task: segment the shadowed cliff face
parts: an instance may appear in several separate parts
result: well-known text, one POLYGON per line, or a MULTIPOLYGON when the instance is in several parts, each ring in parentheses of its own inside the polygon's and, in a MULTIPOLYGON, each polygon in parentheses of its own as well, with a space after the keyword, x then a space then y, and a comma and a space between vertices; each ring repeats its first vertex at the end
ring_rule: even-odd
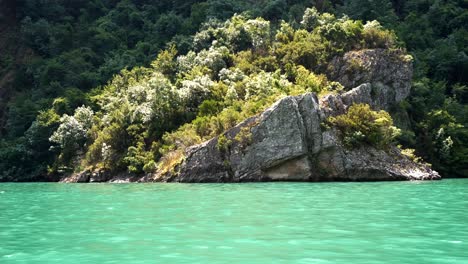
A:
POLYGON ((368 103, 375 109, 388 109, 408 96, 412 72, 411 61, 402 59, 400 53, 380 50, 366 50, 346 54, 343 58, 334 60, 332 64, 338 73, 335 80, 341 80, 347 89, 354 85, 358 86, 342 94, 325 96, 319 100, 316 95, 311 93, 300 96, 291 96, 281 99, 260 115, 249 119, 223 134, 226 143, 220 142, 219 137, 187 150, 185 161, 177 168, 175 173, 159 177, 159 181, 196 182, 234 182, 283 180, 288 181, 336 181, 385 180, 412 180, 441 179, 438 174, 425 165, 417 164, 402 155, 395 146, 386 151, 367 146, 356 149, 348 149, 344 147, 335 130, 322 128, 320 124, 329 117, 345 113, 348 107, 357 103, 368 103), (362 67, 346 70, 350 63, 349 57, 357 57, 362 61, 353 63, 361 63, 362 67))

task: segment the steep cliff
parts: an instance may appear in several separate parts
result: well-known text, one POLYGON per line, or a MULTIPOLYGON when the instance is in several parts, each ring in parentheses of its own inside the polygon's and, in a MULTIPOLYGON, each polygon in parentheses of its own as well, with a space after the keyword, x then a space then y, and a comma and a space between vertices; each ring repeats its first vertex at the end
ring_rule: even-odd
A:
POLYGON ((403 57, 401 53, 381 50, 366 50, 344 54, 344 57, 335 59, 330 65, 332 78, 339 81, 347 88, 356 87, 344 93, 327 95, 320 99, 313 93, 297 96, 289 96, 280 100, 261 114, 246 120, 222 135, 187 150, 184 162, 177 167, 174 173, 157 177, 156 181, 181 182, 237 182, 260 181, 355 181, 390 180, 417 180, 440 179, 438 173, 431 170, 427 165, 415 163, 400 153, 399 149, 393 146, 386 150, 377 149, 370 146, 364 146, 352 149, 345 147, 336 130, 323 128, 321 124, 329 117, 345 113, 348 107, 357 103, 367 103, 375 109, 388 109, 408 96, 412 72, 411 61, 403 57))

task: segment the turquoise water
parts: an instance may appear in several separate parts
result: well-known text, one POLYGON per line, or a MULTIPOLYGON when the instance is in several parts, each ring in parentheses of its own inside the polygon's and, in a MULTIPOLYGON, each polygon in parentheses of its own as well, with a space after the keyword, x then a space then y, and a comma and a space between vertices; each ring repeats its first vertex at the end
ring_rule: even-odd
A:
POLYGON ((468 180, 446 180, 437 182, 322 183, 198 184, 43 184, 39 183, 21 184, 0 184, 0 263, 46 263, 50 264, 87 263, 289 263, 468 263, 468 180))

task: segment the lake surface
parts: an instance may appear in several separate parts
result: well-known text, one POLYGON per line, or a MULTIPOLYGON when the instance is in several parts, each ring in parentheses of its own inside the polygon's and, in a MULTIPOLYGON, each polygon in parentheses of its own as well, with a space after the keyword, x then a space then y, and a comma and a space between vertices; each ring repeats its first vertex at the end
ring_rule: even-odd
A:
POLYGON ((50 264, 85 263, 204 263, 360 263, 468 263, 468 179, 431 182, 324 183, 191 184, 70 184, 40 183, 0 184, 0 263, 46 263, 50 264))

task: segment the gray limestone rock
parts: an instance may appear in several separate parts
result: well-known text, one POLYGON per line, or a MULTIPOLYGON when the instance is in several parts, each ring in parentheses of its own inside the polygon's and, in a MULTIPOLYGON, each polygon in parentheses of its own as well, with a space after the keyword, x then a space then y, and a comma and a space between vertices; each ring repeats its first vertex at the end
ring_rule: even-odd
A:
POLYGON ((329 65, 327 74, 330 79, 340 82, 344 86, 347 91, 362 84, 370 84, 371 88, 367 98, 368 103, 375 108, 389 110, 390 106, 403 100, 409 95, 411 86, 412 72, 412 61, 404 52, 399 50, 373 49, 353 51, 347 53, 341 57, 336 57, 329 65))
POLYGON ((85 183, 89 182, 92 175, 92 173, 90 170, 86 170, 79 173, 73 174, 64 178, 60 180, 60 182, 65 183, 85 183))
POLYGON ((102 169, 97 170, 93 171, 89 180, 91 182, 106 182, 112 179, 112 176, 109 171, 102 169))

